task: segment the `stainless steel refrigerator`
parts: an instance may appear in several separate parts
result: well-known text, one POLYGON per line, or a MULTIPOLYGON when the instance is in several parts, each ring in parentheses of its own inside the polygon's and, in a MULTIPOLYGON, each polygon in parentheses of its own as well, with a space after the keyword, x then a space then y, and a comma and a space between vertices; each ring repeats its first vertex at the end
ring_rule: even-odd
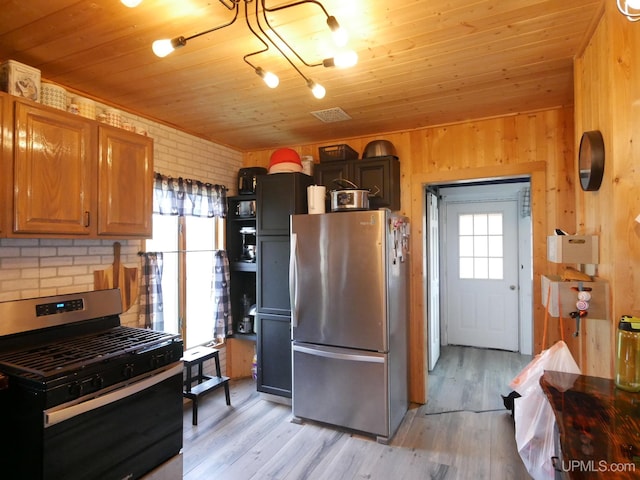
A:
POLYGON ((380 443, 387 443, 400 424, 408 408, 407 349, 408 287, 408 224, 406 218, 392 214, 389 210, 357 211, 307 215, 291 215, 290 293, 292 316, 293 364, 292 405, 294 420, 309 419, 375 435, 380 443))

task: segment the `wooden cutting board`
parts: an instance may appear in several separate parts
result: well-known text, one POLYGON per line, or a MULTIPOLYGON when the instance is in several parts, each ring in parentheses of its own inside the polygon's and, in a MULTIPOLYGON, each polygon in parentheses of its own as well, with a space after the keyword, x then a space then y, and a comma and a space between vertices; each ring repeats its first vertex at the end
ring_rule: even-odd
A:
POLYGON ((127 267, 121 264, 121 243, 115 242, 113 247, 114 249, 114 260, 112 266, 104 270, 98 270, 94 271, 94 289, 99 290, 119 288, 121 295, 123 312, 126 312, 137 299, 138 291, 138 267, 127 267))

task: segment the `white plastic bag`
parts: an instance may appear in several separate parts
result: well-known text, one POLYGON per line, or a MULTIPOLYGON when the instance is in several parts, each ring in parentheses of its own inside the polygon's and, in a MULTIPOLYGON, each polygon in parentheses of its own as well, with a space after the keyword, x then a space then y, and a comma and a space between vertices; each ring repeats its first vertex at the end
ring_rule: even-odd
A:
POLYGON ((555 455, 554 448, 554 434, 555 418, 551 407, 539 384, 540 378, 546 370, 577 374, 581 373, 565 342, 559 341, 551 347, 537 355, 510 383, 510 387, 522 396, 514 400, 515 437, 518 451, 529 474, 536 480, 552 480, 554 476, 554 469, 550 458, 555 455))

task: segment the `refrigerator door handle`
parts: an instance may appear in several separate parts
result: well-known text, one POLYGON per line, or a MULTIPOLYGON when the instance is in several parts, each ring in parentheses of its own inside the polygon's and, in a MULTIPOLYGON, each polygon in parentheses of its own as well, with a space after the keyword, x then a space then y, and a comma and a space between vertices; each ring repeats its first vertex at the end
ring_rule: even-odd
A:
POLYGON ((312 355, 317 356, 334 359, 352 361, 375 363, 384 363, 384 357, 380 356, 350 354, 340 353, 297 345, 293 344, 293 351, 295 351, 312 355))
POLYGON ((298 276, 297 251, 297 233, 292 233, 290 237, 290 251, 289 274, 289 293, 291 309, 291 315, 292 327, 297 327, 298 309, 298 284, 297 286, 298 276))

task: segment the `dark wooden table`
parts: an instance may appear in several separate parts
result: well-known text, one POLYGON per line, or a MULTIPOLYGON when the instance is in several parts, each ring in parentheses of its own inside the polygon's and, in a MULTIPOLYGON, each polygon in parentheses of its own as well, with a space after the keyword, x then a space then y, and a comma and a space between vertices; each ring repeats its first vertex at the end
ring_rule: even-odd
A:
POLYGON ((540 379, 540 385, 551 405, 555 415, 561 452, 555 460, 556 478, 581 479, 640 479, 640 394, 627 392, 616 388, 613 380, 595 377, 550 371, 546 371, 540 379))

